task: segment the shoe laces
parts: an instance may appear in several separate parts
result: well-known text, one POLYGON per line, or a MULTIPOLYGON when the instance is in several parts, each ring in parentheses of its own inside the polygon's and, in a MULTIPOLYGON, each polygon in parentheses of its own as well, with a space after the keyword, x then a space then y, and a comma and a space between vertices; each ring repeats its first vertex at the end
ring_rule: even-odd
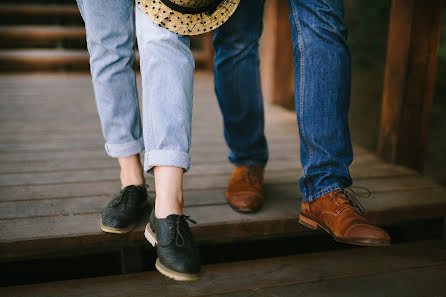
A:
POLYGON ((185 243, 184 237, 182 233, 181 234, 181 229, 180 227, 183 222, 187 224, 186 220, 194 224, 196 224, 196 221, 190 218, 190 216, 184 215, 179 215, 175 223, 176 225, 176 237, 175 242, 177 247, 183 247, 185 243), (179 239, 181 240, 181 244, 178 242, 180 242, 179 239))
POLYGON ((359 186, 349 186, 336 193, 330 200, 330 202, 332 201, 337 197, 338 197, 343 200, 347 201, 343 203, 345 204, 352 205, 358 213, 364 216, 368 214, 366 210, 363 206, 358 199, 358 197, 363 198, 367 198, 371 196, 371 192, 367 188, 359 186))
POLYGON ((260 182, 260 169, 256 166, 247 166, 246 177, 246 179, 250 185, 259 184, 260 182))
MULTIPOLYGON (((135 189, 135 188, 140 189, 145 189, 149 188, 149 185, 145 184, 146 185, 136 186, 128 186, 121 190, 119 194, 116 198, 112 200, 111 205, 112 206, 117 206, 123 202, 126 202, 128 198, 128 195, 126 195, 129 191, 135 189)), ((126 205, 127 203, 124 203, 124 211, 126 207, 126 205)))

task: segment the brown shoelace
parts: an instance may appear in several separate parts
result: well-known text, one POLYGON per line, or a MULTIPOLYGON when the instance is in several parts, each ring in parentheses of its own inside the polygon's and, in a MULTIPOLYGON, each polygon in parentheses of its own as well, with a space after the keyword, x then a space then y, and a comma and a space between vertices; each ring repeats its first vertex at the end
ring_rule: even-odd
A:
POLYGON ((343 200, 347 201, 343 203, 345 204, 352 205, 358 213, 364 216, 368 214, 366 210, 363 206, 358 199, 358 197, 363 198, 367 198, 371 196, 371 192, 367 188, 359 186, 351 186, 343 189, 337 192, 330 200, 330 202, 334 200, 334 198, 338 197, 343 200))

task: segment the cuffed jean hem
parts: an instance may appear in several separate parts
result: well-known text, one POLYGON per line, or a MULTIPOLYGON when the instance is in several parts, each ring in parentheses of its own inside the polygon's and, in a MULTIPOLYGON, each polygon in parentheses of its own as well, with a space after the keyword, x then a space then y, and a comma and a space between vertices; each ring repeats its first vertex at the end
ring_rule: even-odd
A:
POLYGON ((143 137, 142 137, 137 140, 125 143, 119 144, 112 144, 106 143, 105 145, 105 149, 107 153, 110 157, 116 158, 121 157, 127 157, 141 153, 144 149, 144 144, 143 137))
POLYGON ((171 150, 151 150, 153 151, 146 152, 145 155, 144 169, 146 173, 153 175, 153 167, 158 166, 170 166, 182 168, 187 172, 191 169, 191 158, 189 154, 181 151, 171 150))
POLYGON ((315 194, 308 197, 304 197, 303 200, 303 201, 308 202, 312 202, 316 200, 322 196, 332 191, 341 189, 345 188, 340 185, 337 184, 332 186, 327 187, 320 191, 315 194))
POLYGON ((267 162, 261 161, 253 161, 252 160, 248 161, 234 162, 233 164, 238 167, 241 166, 258 166, 264 168, 266 167, 267 162))

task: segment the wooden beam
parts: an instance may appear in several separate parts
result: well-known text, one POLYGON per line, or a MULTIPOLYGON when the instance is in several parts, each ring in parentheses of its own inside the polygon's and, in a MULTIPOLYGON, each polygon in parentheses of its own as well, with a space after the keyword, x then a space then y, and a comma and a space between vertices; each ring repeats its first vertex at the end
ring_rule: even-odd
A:
POLYGON ((423 171, 424 155, 426 147, 429 118, 431 111, 440 34, 441 14, 443 9, 442 0, 431 0, 427 1, 415 0, 393 0, 392 4, 388 38, 387 52, 380 125, 377 154, 386 161, 407 166, 421 172, 423 171))
POLYGON ((289 109, 294 109, 294 83, 293 60, 293 53, 291 37, 291 28, 289 20, 289 9, 286 1, 282 0, 268 0, 265 5, 264 28, 263 39, 261 45, 261 68, 263 92, 265 100, 282 106, 289 109))

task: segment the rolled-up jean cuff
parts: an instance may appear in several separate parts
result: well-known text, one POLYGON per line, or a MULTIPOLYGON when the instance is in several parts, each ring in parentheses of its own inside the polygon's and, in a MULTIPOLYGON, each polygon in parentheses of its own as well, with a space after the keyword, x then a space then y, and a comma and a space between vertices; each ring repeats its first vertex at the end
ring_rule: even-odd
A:
POLYGON ((315 194, 308 197, 303 197, 303 200, 306 202, 312 202, 316 200, 326 194, 332 191, 341 189, 345 188, 340 185, 336 184, 331 186, 326 187, 320 191, 315 194))
POLYGON ((233 164, 238 167, 241 166, 258 166, 264 168, 266 167, 267 162, 263 161, 256 161, 251 160, 249 161, 234 162, 233 164))
POLYGON ((145 157, 144 168, 145 172, 153 175, 153 167, 158 166, 171 166, 176 167, 183 168, 186 172, 190 170, 191 164, 191 158, 189 154, 181 151, 171 150, 152 150, 145 153, 145 157))
POLYGON ((121 157, 127 157, 141 153, 144 149, 144 142, 142 137, 138 139, 137 140, 125 143, 119 144, 112 144, 106 143, 105 145, 105 149, 107 153, 110 157, 116 158, 121 157))

